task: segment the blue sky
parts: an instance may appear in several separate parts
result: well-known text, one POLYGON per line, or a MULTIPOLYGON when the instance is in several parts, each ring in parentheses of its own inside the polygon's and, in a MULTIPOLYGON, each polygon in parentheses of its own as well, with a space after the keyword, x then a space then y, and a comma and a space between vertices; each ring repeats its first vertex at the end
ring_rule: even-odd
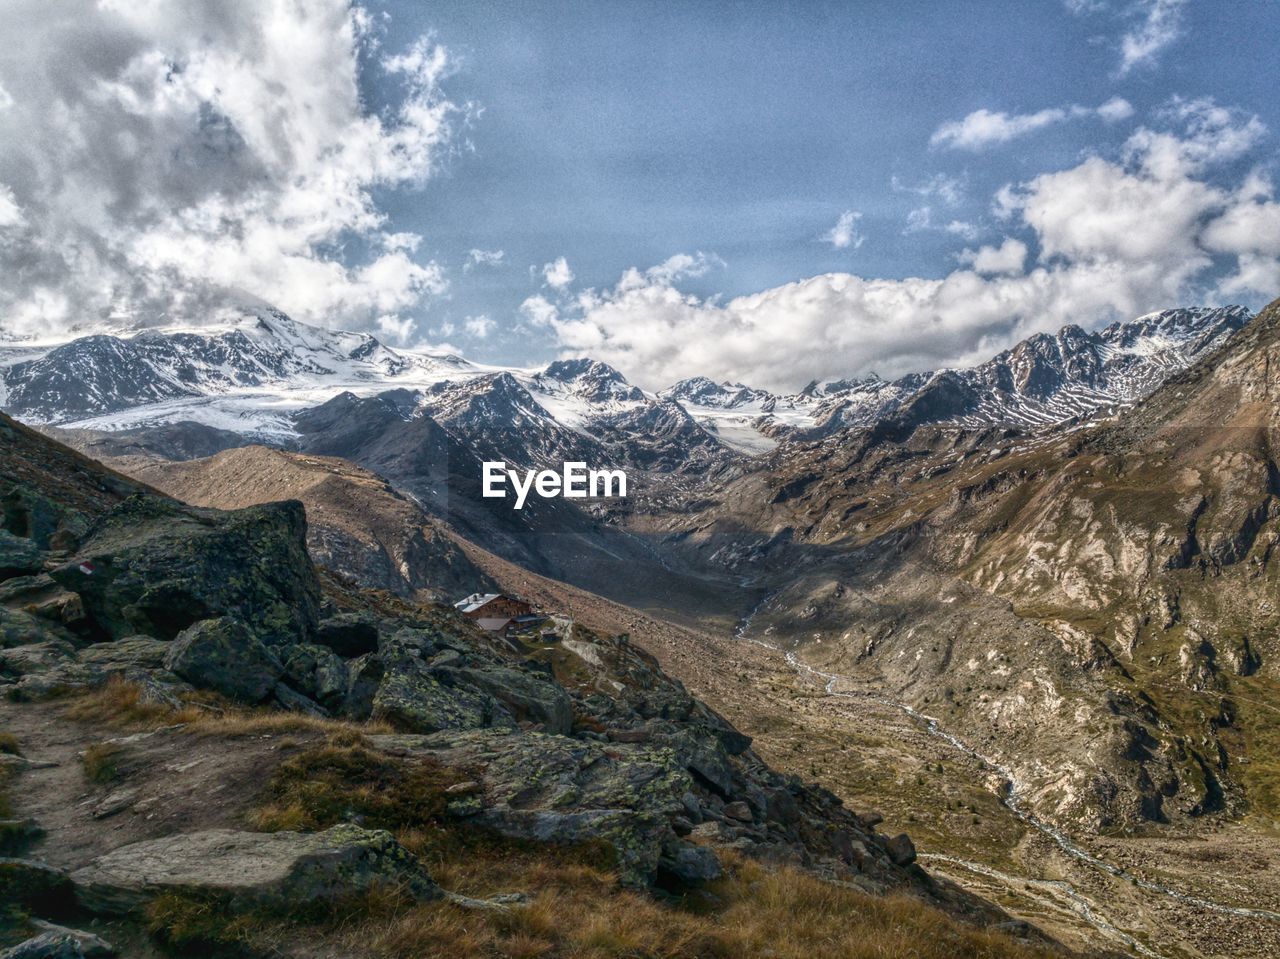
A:
MULTIPOLYGON (((1187 5, 1177 37, 1151 60, 1119 76, 1122 36, 1140 26, 1142 7, 1116 3, 1091 15, 1075 15, 1059 0, 896 3, 386 3, 388 47, 404 44, 427 29, 460 58, 449 92, 483 108, 466 133, 472 147, 449 161, 447 175, 390 203, 397 222, 424 234, 433 256, 455 267, 449 299, 433 309, 433 325, 484 313, 502 329, 514 327, 519 304, 540 285, 528 271, 564 255, 581 285, 611 286, 628 266, 647 267, 680 252, 713 252, 724 264, 682 285, 691 293, 736 296, 833 270, 875 277, 940 277, 956 268, 955 253, 1002 233, 988 210, 999 186, 1074 165, 1087 151, 1115 154, 1137 124, 1177 95, 1244 107, 1276 130, 1280 108, 1268 63, 1280 38, 1280 12, 1272 5, 1241 0, 1187 5), (1075 103, 1095 107, 1119 95, 1133 105, 1134 121, 1118 123, 1076 118, 981 152, 930 147, 930 136, 942 125, 984 108, 1018 115, 1075 103), (857 211, 861 246, 836 248, 820 239, 847 209, 857 211), (504 250, 503 268, 460 271, 468 249, 504 250), (929 206, 933 223, 972 223, 975 234, 910 228, 912 212, 929 206), (941 177, 954 181, 954 200, 914 193, 941 177)), ((524 337, 496 335, 468 351, 506 361, 549 348, 536 330, 524 337)))
POLYGON ((1178 304, 1244 302, 1257 307, 1280 291, 1280 207, 1274 184, 1279 105, 1269 64, 1280 42, 1280 7, 1255 0, 992 0, 980 2, 442 2, 279 0, 131 4, 108 0, 13 0, 0 8, 0 31, 23 39, 0 53, 0 332, 23 336, 212 321, 240 303, 266 301, 308 323, 374 331, 393 344, 449 346, 479 360, 532 364, 560 355, 593 354, 653 389, 695 373, 779 388, 875 371, 886 375, 979 361, 1029 334, 1076 322, 1087 327, 1178 304))

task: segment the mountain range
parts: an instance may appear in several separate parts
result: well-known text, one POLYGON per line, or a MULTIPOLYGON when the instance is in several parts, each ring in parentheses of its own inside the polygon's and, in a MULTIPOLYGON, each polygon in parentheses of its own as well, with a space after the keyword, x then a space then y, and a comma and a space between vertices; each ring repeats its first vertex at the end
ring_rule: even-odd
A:
POLYGON ((1075 326, 1029 338, 973 368, 814 383, 791 395, 695 377, 653 394, 589 357, 524 369, 483 366, 451 354, 395 350, 366 335, 323 332, 260 309, 219 330, 165 330, 0 347, 6 411, 146 484, 201 507, 240 508, 295 497, 306 505, 308 550, 319 564, 413 602, 495 588, 534 590, 548 601, 609 609, 610 623, 662 623, 651 634, 707 696, 732 706, 784 768, 833 743, 811 774, 849 775, 848 791, 905 822, 933 824, 931 868, 1019 908, 1058 933, 1144 955, 1211 955, 1244 922, 1266 955, 1280 914, 1280 880, 1259 899, 1240 876, 1280 850, 1269 837, 1280 815, 1277 729, 1275 544, 1280 543, 1280 458, 1276 454, 1280 304, 1254 318, 1244 307, 1170 309, 1091 332, 1075 326), (634 491, 624 501, 535 500, 519 513, 480 495, 481 462, 493 458, 527 469, 577 460, 629 469, 634 491), (761 674, 753 648, 788 672, 761 674))

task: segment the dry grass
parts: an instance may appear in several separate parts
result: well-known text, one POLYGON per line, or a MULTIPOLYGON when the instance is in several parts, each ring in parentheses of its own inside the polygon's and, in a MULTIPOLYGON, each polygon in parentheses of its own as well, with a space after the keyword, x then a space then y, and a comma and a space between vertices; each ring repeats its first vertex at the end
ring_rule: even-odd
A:
POLYGON ((914 899, 902 897, 879 898, 827 883, 791 868, 771 870, 749 860, 730 860, 726 878, 708 887, 712 895, 695 904, 664 904, 640 894, 619 889, 608 874, 580 866, 517 859, 491 860, 487 868, 505 876, 506 882, 535 891, 532 902, 505 913, 469 913, 447 904, 431 904, 365 922, 347 935, 350 946, 381 959, 417 959, 424 956, 447 956, 453 959, 694 959, 809 959, 818 955, 850 959, 1030 959, 1058 954, 1021 944, 1005 936, 969 927, 914 899))
POLYGON ((10 733, 4 732, 0 732, 0 754, 15 755, 21 755, 20 745, 17 737, 10 733))
POLYGON ((327 743, 313 747, 279 765, 265 791, 263 804, 250 814, 250 827, 263 831, 296 830, 320 830, 339 822, 356 821, 370 828, 423 831, 439 824, 444 819, 449 787, 463 780, 463 776, 429 761, 407 763, 373 751, 349 736, 332 736, 327 743))
POLYGON ((113 782, 121 776, 125 750, 121 745, 107 742, 91 745, 83 751, 81 758, 86 777, 92 783, 103 785, 113 782))
POLYGON ((67 713, 71 719, 130 731, 162 725, 184 724, 190 733, 231 738, 238 736, 299 733, 328 736, 343 733, 355 736, 367 733, 389 733, 394 731, 389 725, 377 722, 359 723, 263 708, 237 706, 211 694, 196 694, 175 709, 166 705, 147 702, 140 687, 118 677, 113 677, 101 687, 75 696, 68 702, 67 713))

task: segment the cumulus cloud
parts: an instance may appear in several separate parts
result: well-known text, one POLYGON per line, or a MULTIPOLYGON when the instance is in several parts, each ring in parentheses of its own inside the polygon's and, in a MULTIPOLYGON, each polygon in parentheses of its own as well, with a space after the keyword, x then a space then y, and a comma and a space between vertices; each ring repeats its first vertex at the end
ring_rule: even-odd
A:
POLYGON ((960 262, 970 265, 976 273, 988 275, 1017 275, 1023 272, 1028 249, 1025 243, 1015 238, 1006 238, 999 247, 984 246, 975 251, 966 249, 958 255, 960 262))
POLYGON ((823 241, 828 243, 836 249, 859 248, 866 238, 857 231, 857 222, 863 215, 859 212, 849 210, 842 213, 834 226, 821 237, 823 241))
POLYGON ((469 272, 474 269, 482 267, 498 267, 503 265, 505 260, 505 250, 488 250, 473 248, 468 252, 466 261, 463 267, 464 272, 469 272))
POLYGON ((697 374, 787 391, 813 378, 838 378, 876 370, 888 375, 979 362, 1028 335, 1073 323, 1094 325, 1177 304, 1193 289, 1203 294, 1214 256, 1233 257, 1238 267, 1220 293, 1280 285, 1280 209, 1269 181, 1255 174, 1233 190, 1222 186, 1223 160, 1239 156, 1237 144, 1256 142, 1255 119, 1204 104, 1192 110, 1176 102, 1164 116, 1170 128, 1137 131, 1117 158, 1089 157, 1069 169, 1046 173, 1001 189, 995 204, 1007 232, 1001 243, 961 253, 962 267, 940 278, 870 279, 846 273, 826 274, 728 300, 685 293, 671 277, 649 270, 631 270, 613 289, 581 291, 573 302, 556 306, 539 297, 525 302, 526 315, 553 332, 567 355, 590 354, 617 366, 642 385, 657 389, 697 374), (1205 140, 1234 144, 1223 150, 1206 150, 1205 140))
POLYGON ((464 322, 464 329, 471 336, 478 339, 485 339, 493 329, 495 325, 493 320, 486 315, 469 316, 464 322))
POLYGON ((1132 7, 1132 14, 1137 20, 1136 24, 1122 36, 1120 47, 1121 59, 1118 71, 1122 77, 1137 68, 1152 66, 1163 51, 1182 35, 1182 16, 1187 0, 1141 0, 1132 7))
POLYGON ((575 277, 565 257, 561 256, 552 262, 545 264, 542 271, 546 285, 557 290, 566 288, 575 277))
POLYGON ((0 245, 0 312, 8 329, 23 333, 101 323, 105 318, 142 323, 201 320, 226 305, 265 300, 308 322, 384 329, 402 338, 412 333, 405 317, 446 286, 440 266, 416 258, 417 236, 391 231, 373 192, 415 187, 429 179, 447 152, 458 108, 441 90, 450 65, 446 50, 426 39, 387 56, 379 50, 371 16, 344 0, 265 0, 246 4, 149 3, 103 0, 93 5, 11 0, 0 7, 0 33, 24 38, 0 62, 5 107, 0 110, 0 210, 6 241, 0 245), (361 98, 362 83, 376 80, 389 92, 388 105, 375 112, 361 98))
POLYGON ((1122 98, 1115 97, 1096 108, 1077 106, 1047 108, 1033 113, 1013 114, 983 108, 969 114, 961 120, 944 123, 931 135, 930 142, 931 146, 944 148, 977 151, 989 146, 1001 144, 1073 118, 1095 117, 1109 123, 1129 118, 1133 113, 1132 105, 1122 98))

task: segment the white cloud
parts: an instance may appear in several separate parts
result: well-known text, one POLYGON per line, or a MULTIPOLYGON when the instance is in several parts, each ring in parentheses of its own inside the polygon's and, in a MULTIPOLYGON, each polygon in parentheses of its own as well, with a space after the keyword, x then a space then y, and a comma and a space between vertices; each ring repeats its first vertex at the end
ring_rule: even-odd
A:
POLYGON ((914 209, 908 212, 904 234, 909 234, 926 231, 940 231, 959 236, 969 241, 975 240, 981 231, 977 225, 967 221, 953 219, 945 223, 936 223, 933 218, 934 208, 928 204, 914 209))
POLYGON ((1132 6, 1132 13, 1139 21, 1122 37, 1120 46, 1121 58, 1118 73, 1123 76, 1140 67, 1149 67, 1155 63, 1159 54, 1182 35, 1182 16, 1187 0, 1140 0, 1132 6))
POLYGON ((495 325, 493 320, 486 315, 468 316, 463 325, 466 332, 471 336, 478 339, 485 339, 493 329, 495 325))
POLYGON ((965 183, 964 178, 938 173, 918 185, 908 185, 895 176, 891 178, 891 188, 896 192, 915 194, 925 198, 936 198, 948 206, 956 206, 964 199, 965 183))
POLYGON ((1206 248, 1216 253, 1234 255, 1237 259, 1236 271, 1221 283, 1222 291, 1228 295, 1255 294, 1270 298, 1280 295, 1280 202, 1276 202, 1274 188, 1270 180, 1260 173, 1249 177, 1220 216, 1208 224, 1203 237, 1206 248))
POLYGON ((963 263, 969 264, 976 273, 987 275, 1020 275, 1023 271, 1028 251, 1026 244, 1015 238, 1005 238, 1000 247, 984 246, 975 251, 966 249, 959 254, 958 259, 963 263))
POLYGON ((1155 131, 1144 127, 1135 132, 1126 145, 1126 152, 1132 157, 1137 157, 1146 169, 1158 176, 1173 177, 1197 172, 1214 165, 1240 158, 1252 150, 1268 132, 1258 117, 1216 104, 1210 97, 1188 100, 1175 97, 1159 113, 1159 119, 1173 128, 1155 131))
POLYGON ((505 250, 487 250, 474 248, 469 251, 463 268, 465 273, 479 267, 498 267, 503 265, 505 260, 505 250))
POLYGON ((1066 119, 1068 112, 1060 108, 1051 108, 1028 114, 1008 114, 983 108, 971 113, 961 120, 945 123, 935 131, 930 140, 931 146, 976 150, 988 145, 1002 143, 1066 119))
POLYGON ((558 320, 559 314, 557 307, 541 295, 535 295, 526 299, 520 306, 520 312, 522 316, 535 326, 550 326, 558 320))
POLYGON ((1109 123, 1125 119, 1133 115, 1133 107, 1123 98, 1115 97, 1096 108, 1077 106, 1047 108, 1033 113, 1013 114, 983 108, 969 114, 961 120, 944 123, 931 135, 930 146, 975 151, 989 146, 1001 144, 1072 118, 1097 117, 1109 123))
POLYGON ((857 231, 857 222, 863 215, 859 212, 847 210, 840 215, 835 225, 820 238, 837 249, 845 249, 851 247, 855 250, 861 246, 866 238, 857 231))
POLYGON ((574 279, 574 275, 565 257, 561 256, 552 262, 545 264, 542 271, 546 285, 558 290, 566 288, 574 279))
POLYGON ((41 324, 91 323, 109 315, 150 322, 179 318, 196 322, 227 305, 261 299, 311 322, 403 330, 405 316, 445 288, 442 269, 412 256, 419 238, 390 230, 373 192, 415 186, 431 177, 448 150, 457 108, 440 89, 450 61, 444 49, 424 38, 405 52, 380 58, 369 15, 344 0, 270 0, 241 4, 125 2, 55 5, 28 0, 0 4, 0 33, 24 38, 0 63, 0 80, 12 101, 0 114, 0 178, 25 216, 21 236, 0 249, 0 314, 9 328, 24 333, 41 324), (377 113, 365 106, 361 94, 362 70, 383 74, 393 98, 377 113), (371 251, 347 259, 343 248, 371 251))
POLYGON ((525 313, 553 332, 566 355, 591 355, 617 366, 642 385, 658 389, 687 376, 700 375, 786 390, 814 378, 838 378, 877 370, 887 375, 978 362, 1032 333, 1055 330, 1066 323, 1099 324, 1182 303, 1192 291, 1203 298, 1213 256, 1234 257, 1238 268, 1218 292, 1218 296, 1280 284, 1280 207, 1269 182, 1255 175, 1233 191, 1222 187, 1212 165, 1239 153, 1236 144, 1253 143, 1253 119, 1231 112, 1225 120, 1206 108, 1170 112, 1178 129, 1136 132, 1121 163, 1093 156, 1068 169, 1044 174, 1000 190, 994 205, 1009 229, 1034 235, 1039 255, 1029 261, 1029 243, 1007 234, 1000 244, 961 253, 964 266, 940 278, 870 279, 846 273, 825 274, 729 300, 691 295, 652 271, 630 270, 615 288, 580 294, 574 304, 558 308, 545 301, 526 301, 525 313), (1216 141, 1233 145, 1207 154, 1202 142, 1210 128, 1216 141))
POLYGON ((1112 123, 1122 121, 1133 116, 1134 112, 1133 106, 1125 99, 1117 96, 1112 98, 1101 105, 1095 111, 1097 116, 1105 122, 1112 123))
POLYGON ((25 219, 11 189, 0 183, 0 229, 20 226, 25 223, 25 219))

